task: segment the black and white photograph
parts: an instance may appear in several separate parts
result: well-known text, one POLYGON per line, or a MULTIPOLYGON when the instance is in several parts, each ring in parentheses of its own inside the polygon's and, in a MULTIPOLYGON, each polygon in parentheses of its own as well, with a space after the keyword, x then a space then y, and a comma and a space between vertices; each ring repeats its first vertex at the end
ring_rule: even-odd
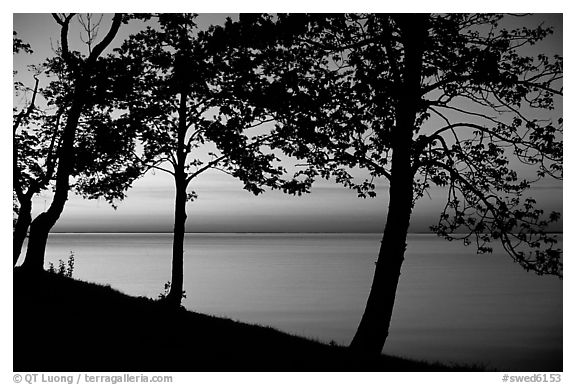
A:
MULTIPOLYGON (((12 317, 14 383, 26 373, 135 373, 141 383, 146 373, 219 372, 497 372, 496 382, 561 382, 565 361, 563 323, 563 13, 383 13, 377 12, 211 13, 13 13, 12 168, 12 317)), ((85 374, 70 377, 74 383, 94 383, 85 374)), ((179 10, 195 11, 194 3, 181 3, 179 10)), ((46 382, 66 382, 63 374, 46 382)))

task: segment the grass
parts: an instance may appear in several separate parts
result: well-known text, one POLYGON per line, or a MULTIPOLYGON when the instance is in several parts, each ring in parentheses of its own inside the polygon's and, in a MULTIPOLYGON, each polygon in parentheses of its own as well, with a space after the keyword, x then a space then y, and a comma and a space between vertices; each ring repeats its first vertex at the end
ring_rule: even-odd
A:
POLYGON ((437 363, 430 363, 389 356, 369 357, 354 354, 344 347, 330 345, 281 332, 272 328, 243 323, 184 310, 171 310, 158 301, 146 298, 128 296, 107 286, 84 282, 47 272, 32 277, 16 268, 14 275, 14 371, 24 372, 37 371, 169 371, 397 371, 478 371, 477 367, 450 366, 437 363))

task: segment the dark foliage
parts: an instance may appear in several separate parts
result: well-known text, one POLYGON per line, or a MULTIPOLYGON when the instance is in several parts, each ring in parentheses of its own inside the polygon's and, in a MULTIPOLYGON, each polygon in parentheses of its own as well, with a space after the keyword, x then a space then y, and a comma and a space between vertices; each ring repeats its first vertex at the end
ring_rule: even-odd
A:
POLYGON ((506 28, 513 16, 482 14, 429 15, 419 60, 422 66, 417 95, 411 96, 415 118, 412 127, 399 127, 400 103, 407 97, 406 60, 407 40, 403 25, 415 21, 414 15, 357 14, 313 15, 242 15, 238 23, 230 22, 219 30, 220 44, 238 44, 250 47, 261 78, 258 88, 243 94, 259 105, 274 111, 278 124, 277 146, 289 154, 307 160, 311 167, 302 172, 309 176, 331 177, 358 192, 361 197, 375 196, 375 180, 382 178, 390 181, 394 148, 393 136, 396 129, 409 131, 410 172, 413 176, 414 201, 426 195, 431 186, 439 186, 447 192, 447 204, 434 231, 444 237, 476 244, 479 253, 491 251, 490 242, 499 241, 513 258, 525 268, 541 274, 561 275, 562 266, 556 237, 547 232, 549 223, 559 220, 559 213, 543 213, 528 194, 529 187, 543 178, 562 178, 562 119, 560 113, 562 89, 562 57, 533 53, 524 49, 538 44, 552 34, 553 30, 545 26, 506 28), (352 170, 358 167, 369 171, 368 179, 358 180, 352 170), (532 166, 532 176, 519 174, 516 168, 532 166))
POLYGON ((435 185, 446 192, 447 202, 434 231, 449 240, 460 239, 466 244, 475 244, 479 254, 492 251, 491 242, 500 242, 509 255, 524 268, 540 274, 562 275, 561 251, 557 246, 557 237, 547 231, 551 223, 560 219, 557 212, 545 214, 528 194, 530 186, 544 177, 562 178, 562 121, 557 109, 562 93, 562 58, 524 52, 523 47, 535 45, 550 35, 552 30, 543 26, 507 28, 507 18, 518 17, 487 14, 342 14, 330 15, 312 14, 308 15, 243 15, 237 23, 229 22, 218 31, 219 43, 244 46, 257 58, 252 60, 261 79, 257 88, 237 92, 261 107, 275 111, 277 135, 274 144, 287 154, 305 160, 309 167, 299 173, 309 178, 320 177, 331 178, 357 191, 360 197, 375 197, 375 181, 382 178, 389 183, 389 210, 368 304, 352 346, 377 355, 381 351, 387 336, 406 245, 406 237, 414 203, 435 185), (534 177, 520 175, 515 168, 522 164, 532 166, 534 177), (366 169, 368 177, 360 180, 354 177, 356 168, 366 169))

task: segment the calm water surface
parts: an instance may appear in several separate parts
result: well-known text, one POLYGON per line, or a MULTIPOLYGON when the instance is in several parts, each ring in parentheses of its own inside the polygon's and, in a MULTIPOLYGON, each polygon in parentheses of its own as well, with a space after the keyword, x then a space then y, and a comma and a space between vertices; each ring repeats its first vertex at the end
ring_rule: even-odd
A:
MULTIPOLYGON (((476 255, 473 249, 429 235, 410 235, 389 336, 384 352, 412 358, 463 363, 482 363, 501 370, 560 371, 562 359, 562 281, 552 277, 540 277, 524 271, 499 250, 491 255, 476 255)), ((192 310, 275 327, 288 332, 343 344, 350 342, 362 314, 372 279, 380 238, 378 234, 187 234, 185 249, 185 306, 192 310)), ((74 251, 76 260, 74 278, 107 284, 126 293, 157 298, 170 278, 171 256, 171 234, 52 234, 49 240, 46 263, 68 258, 69 252, 74 251)))

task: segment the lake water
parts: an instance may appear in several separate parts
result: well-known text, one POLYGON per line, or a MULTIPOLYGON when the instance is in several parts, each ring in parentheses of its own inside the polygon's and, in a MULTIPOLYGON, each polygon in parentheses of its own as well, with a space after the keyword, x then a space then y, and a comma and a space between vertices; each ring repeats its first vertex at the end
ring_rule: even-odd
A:
MULTIPOLYGON (((477 255, 473 249, 454 242, 447 242, 432 235, 410 235, 389 336, 384 353, 425 360, 465 363, 481 363, 501 370, 560 371, 562 363, 562 281, 553 277, 541 277, 523 270, 501 251, 488 255, 477 255)), ((274 327, 291 333, 344 344, 350 343, 362 313, 372 280, 380 239, 379 234, 187 234, 185 248, 185 288, 187 297, 182 303, 191 310, 274 327)), ((171 258, 171 234, 52 234, 49 240, 46 263, 67 260, 70 250, 75 254, 74 278, 107 284, 128 294, 157 298, 170 278, 171 258)))

